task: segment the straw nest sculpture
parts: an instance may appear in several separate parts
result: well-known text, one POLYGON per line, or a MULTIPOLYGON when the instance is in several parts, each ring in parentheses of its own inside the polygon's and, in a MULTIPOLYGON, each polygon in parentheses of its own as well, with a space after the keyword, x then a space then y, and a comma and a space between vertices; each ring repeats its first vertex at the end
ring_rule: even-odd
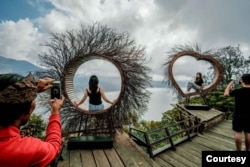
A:
POLYGON ((46 72, 48 77, 48 75, 54 78, 58 78, 62 83, 63 93, 66 98, 66 102, 61 112, 61 117, 65 130, 71 132, 82 131, 87 132, 114 133, 115 129, 122 128, 122 125, 131 123, 131 116, 141 116, 146 110, 150 94, 146 88, 150 86, 150 80, 149 73, 151 72, 150 68, 145 65, 149 62, 145 57, 145 49, 135 44, 134 40, 131 40, 128 33, 119 33, 115 30, 95 23, 94 25, 78 30, 69 31, 61 34, 57 33, 52 35, 51 41, 45 44, 49 49, 49 53, 40 54, 40 59, 43 66, 52 69, 46 72), (73 81, 74 75, 79 66, 84 64, 86 62, 94 59, 99 59, 107 61, 113 64, 117 68, 120 73, 121 79, 121 86, 120 94, 115 104, 101 111, 96 112, 92 112, 78 108, 73 105, 73 101, 77 98, 73 89, 73 81))
POLYGON ((212 80, 212 82, 203 89, 203 94, 205 94, 215 89, 222 79, 223 77, 223 68, 220 62, 212 56, 211 51, 207 51, 203 53, 202 54, 198 45, 194 46, 196 47, 185 46, 179 45, 181 46, 177 46, 170 51, 167 60, 163 65, 164 69, 164 79, 167 84, 168 87, 171 88, 174 92, 183 97, 188 97, 200 94, 199 92, 193 92, 187 93, 183 92, 175 79, 173 75, 173 66, 177 59, 178 59, 184 56, 190 56, 194 58, 198 61, 205 61, 211 64, 213 69, 214 69, 214 77, 212 80))

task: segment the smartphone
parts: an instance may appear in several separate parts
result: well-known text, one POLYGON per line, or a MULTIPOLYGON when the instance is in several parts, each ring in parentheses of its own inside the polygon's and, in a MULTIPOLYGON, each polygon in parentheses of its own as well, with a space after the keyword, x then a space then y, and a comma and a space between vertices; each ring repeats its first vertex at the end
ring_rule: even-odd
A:
POLYGON ((51 99, 58 98, 56 99, 61 99, 61 82, 59 81, 55 81, 52 83, 51 94, 51 99))

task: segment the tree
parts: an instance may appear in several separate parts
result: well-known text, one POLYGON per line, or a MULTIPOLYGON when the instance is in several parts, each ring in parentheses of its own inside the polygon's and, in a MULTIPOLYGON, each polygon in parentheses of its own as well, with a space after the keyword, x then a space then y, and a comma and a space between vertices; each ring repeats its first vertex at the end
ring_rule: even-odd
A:
POLYGON ((221 85, 226 85, 233 79, 240 79, 243 73, 247 72, 248 68, 249 69, 250 61, 246 59, 240 49, 240 47, 239 45, 236 47, 229 46, 221 48, 215 53, 215 57, 219 60, 222 65, 224 69, 224 73, 223 78, 221 85))
POLYGON ((229 110, 233 111, 234 106, 235 102, 234 104, 234 98, 232 97, 225 97, 224 95, 224 91, 226 87, 221 87, 223 88, 220 88, 215 91, 210 92, 207 97, 209 102, 211 106, 212 107, 217 109, 223 112, 228 112, 229 110))
POLYGON ((44 136, 45 129, 46 125, 41 115, 32 114, 30 119, 28 123, 29 124, 27 124, 21 128, 21 132, 22 132, 24 136, 34 136, 42 139, 44 136))

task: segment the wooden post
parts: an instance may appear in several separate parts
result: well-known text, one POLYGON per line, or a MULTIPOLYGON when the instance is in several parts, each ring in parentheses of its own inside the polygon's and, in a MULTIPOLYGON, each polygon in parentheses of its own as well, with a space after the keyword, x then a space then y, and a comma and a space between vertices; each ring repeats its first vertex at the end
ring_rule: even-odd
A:
POLYGON ((189 121, 190 118, 188 116, 186 120, 184 120, 184 125, 183 123, 184 127, 184 128, 187 134, 189 140, 191 141, 190 132, 189 133, 189 128, 186 124, 186 121, 189 121))
POLYGON ((203 127, 204 128, 200 121, 200 117, 199 119, 196 115, 195 117, 195 125, 199 125, 197 128, 197 132, 201 133, 202 135, 203 131, 203 127))
POLYGON ((82 125, 83 115, 82 113, 81 117, 78 131, 78 138, 80 135, 81 127, 82 125))
POLYGON ((201 93, 200 96, 202 97, 204 104, 208 106, 210 109, 210 105, 206 97, 206 94, 205 93, 201 93))
POLYGON ((144 132, 144 135, 147 147, 150 157, 153 158, 154 157, 152 149, 152 145, 150 143, 149 136, 148 138, 148 133, 146 132, 144 132))
POLYGON ((165 127, 165 131, 168 137, 169 141, 171 145, 171 147, 173 150, 177 150, 176 149, 174 145, 173 140, 169 132, 168 127, 165 127))
POLYGON ((184 104, 187 105, 190 103, 190 97, 189 96, 185 98, 185 100, 184 104))

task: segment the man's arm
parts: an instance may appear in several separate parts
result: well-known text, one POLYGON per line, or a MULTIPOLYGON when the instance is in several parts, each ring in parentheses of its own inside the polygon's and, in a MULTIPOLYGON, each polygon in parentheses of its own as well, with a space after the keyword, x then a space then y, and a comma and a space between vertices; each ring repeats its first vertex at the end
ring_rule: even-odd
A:
POLYGON ((37 140, 32 143, 33 145, 38 147, 38 149, 36 153, 32 158, 31 166, 47 166, 56 156, 59 152, 61 147, 62 139, 62 134, 60 118, 60 110, 64 103, 65 98, 63 95, 61 99, 53 99, 49 100, 49 104, 51 105, 51 114, 49 118, 49 122, 46 131, 46 136, 44 142, 42 142, 39 140, 37 140))
POLYGON ((37 85, 38 93, 42 92, 51 88, 52 87, 52 83, 54 80, 54 79, 46 77, 47 78, 42 78, 37 81, 37 85))
POLYGON ((230 94, 230 89, 233 87, 234 83, 234 81, 231 81, 227 86, 224 92, 224 96, 230 96, 230 95, 229 92, 230 94))
POLYGON ((36 138, 33 138, 32 142, 30 142, 34 150, 36 147, 36 153, 35 151, 33 156, 32 154, 32 159, 30 163, 30 166, 46 166, 50 164, 55 158, 58 154, 59 153, 62 141, 62 137, 61 134, 62 134, 61 130, 60 115, 58 114, 52 114, 49 119, 48 128, 47 126, 46 133, 46 137, 44 141, 42 141, 36 138))

